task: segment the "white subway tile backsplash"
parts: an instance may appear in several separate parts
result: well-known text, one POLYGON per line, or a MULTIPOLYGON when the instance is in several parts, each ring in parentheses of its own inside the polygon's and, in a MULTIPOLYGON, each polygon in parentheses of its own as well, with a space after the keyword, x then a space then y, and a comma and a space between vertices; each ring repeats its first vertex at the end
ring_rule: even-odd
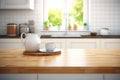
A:
MULTIPOLYGON (((120 5, 120 0, 90 0, 91 2, 90 1, 91 7, 90 5, 91 12, 90 10, 91 14, 92 15, 88 15, 91 17, 90 21, 91 19, 90 27, 90 31, 95 31, 99 33, 100 32, 98 32, 100 28, 102 28, 106 27, 110 29, 111 31, 111 35, 120 35, 120 9, 119 11, 120 5)), ((43 15, 42 11, 43 13, 43 6, 42 1, 44 0, 35 0, 35 9, 33 10, 0 10, 0 35, 2 34, 6 34, 6 27, 7 23, 13 22, 18 24, 28 22, 28 20, 34 20, 35 22, 36 32, 39 32, 41 28, 42 29, 41 25, 42 26, 43 15)), ((48 33, 49 35, 49 32, 46 32, 46 34, 48 33)))
POLYGON ((0 36, 2 34, 6 34, 6 32, 2 30, 6 30, 7 26, 6 27, 7 23, 17 23, 15 24, 26 23, 24 22, 28 23, 28 20, 35 20, 35 27, 39 27, 38 26, 40 27, 39 23, 40 25, 41 23, 41 22, 43 18, 42 17, 42 13, 41 15, 42 11, 42 7, 43 9, 42 4, 42 0, 35 0, 35 10, 0 10, 0 36))
POLYGON ((91 2, 91 15, 88 16, 91 16, 91 23, 90 27, 91 26, 90 28, 93 28, 90 30, 95 29, 96 31, 99 30, 101 28, 107 27, 108 28, 111 30, 111 35, 118 35, 116 34, 120 35, 120 15, 119 17, 120 13, 120 9, 119 11, 120 5, 120 0, 90 0, 91 2))

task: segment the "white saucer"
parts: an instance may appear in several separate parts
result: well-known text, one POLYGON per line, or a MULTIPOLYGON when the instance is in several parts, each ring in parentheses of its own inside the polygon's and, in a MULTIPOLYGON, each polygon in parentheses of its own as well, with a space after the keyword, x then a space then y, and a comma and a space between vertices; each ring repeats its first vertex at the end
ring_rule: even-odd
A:
POLYGON ((46 49, 41 49, 38 51, 43 52, 55 52, 62 51, 60 49, 56 49, 52 51, 46 51, 46 49))

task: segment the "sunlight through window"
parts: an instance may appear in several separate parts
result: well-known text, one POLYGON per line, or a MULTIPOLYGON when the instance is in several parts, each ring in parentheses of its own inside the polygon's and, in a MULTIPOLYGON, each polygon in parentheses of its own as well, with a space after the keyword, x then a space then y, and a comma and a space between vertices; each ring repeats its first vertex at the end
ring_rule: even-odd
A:
POLYGON ((45 30, 46 25, 48 28, 49 26, 49 30, 58 31, 71 30, 69 31, 74 30, 83 30, 85 26, 84 25, 85 21, 87 25, 87 20, 84 20, 87 18, 83 18, 87 16, 85 13, 87 11, 85 11, 87 7, 85 9, 85 5, 88 5, 84 3, 86 1, 82 0, 44 0, 44 21, 43 19, 44 25, 43 23, 44 27, 43 29, 45 30))

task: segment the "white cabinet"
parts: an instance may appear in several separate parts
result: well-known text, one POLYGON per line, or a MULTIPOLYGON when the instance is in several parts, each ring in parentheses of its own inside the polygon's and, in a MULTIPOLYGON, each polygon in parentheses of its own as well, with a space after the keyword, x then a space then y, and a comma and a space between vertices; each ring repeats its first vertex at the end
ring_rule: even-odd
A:
POLYGON ((0 74, 0 80, 37 80, 37 74, 0 74))
POLYGON ((72 39, 67 39, 66 43, 67 41, 67 48, 98 48, 99 46, 99 41, 101 40, 97 39, 80 39, 70 38, 72 39))
POLYGON ((114 39, 116 38, 110 39, 102 39, 104 38, 100 39, 92 38, 93 39, 89 38, 87 39, 81 38, 77 39, 79 38, 65 38, 59 39, 61 38, 55 39, 57 38, 53 39, 46 39, 45 42, 47 42, 51 41, 56 42, 58 48, 82 48, 80 49, 84 48, 82 49, 87 48, 120 48, 120 39, 114 39))
POLYGON ((101 74, 39 74, 38 76, 38 80, 103 80, 103 75, 101 74))
POLYGON ((100 43, 101 47, 102 48, 120 48, 120 39, 101 39, 101 45, 100 43))
POLYGON ((34 7, 34 0, 0 0, 1 1, 0 4, 0 9, 32 9, 33 11, 34 7))
POLYGON ((104 80, 120 80, 120 74, 104 74, 104 80))
POLYGON ((86 39, 82 38, 77 39, 75 38, 70 38, 66 40, 67 49, 68 48, 110 48, 108 49, 113 48, 120 48, 120 39, 114 39, 116 38, 110 39, 106 39, 108 38, 102 39, 104 38, 98 39, 94 38, 90 39, 91 38, 86 39))
MULTIPOLYGON (((88 48, 118 48, 119 50, 120 46, 120 39, 114 39, 116 38, 112 39, 101 39, 91 38, 93 39, 89 38, 87 39, 81 38, 77 39, 79 38, 41 38, 41 43, 40 45, 41 49, 45 49, 45 43, 50 42, 54 42, 56 44, 56 48, 60 49, 69 48, 74 48, 72 49, 77 48, 85 49, 88 48)), ((8 39, 0 39, 0 48, 24 48, 24 46, 21 40, 22 39, 17 38, 19 39, 6 38, 8 39)))
MULTIPOLYGON (((22 43, 21 39, 14 39, 9 38, 5 39, 0 39, 0 49, 5 49, 3 48, 9 49, 22 48, 24 48, 24 44, 22 43)), ((51 39, 44 39, 46 38, 42 39, 41 40, 40 48, 43 49, 45 49, 45 43, 50 42, 54 42, 56 46, 56 48, 60 48, 61 49, 66 47, 65 44, 66 40, 64 39, 57 39, 59 38, 51 39)))
POLYGON ((11 39, 0 39, 0 49, 5 49, 3 48, 7 49, 11 49, 20 48, 24 48, 24 46, 21 40, 22 39, 13 39, 9 38, 11 39))
POLYGON ((56 48, 62 49, 60 48, 65 48, 65 44, 66 40, 63 38, 60 39, 60 38, 49 39, 45 38, 47 39, 43 38, 45 39, 41 39, 41 47, 40 45, 41 49, 45 49, 45 43, 50 42, 54 42, 56 46, 56 48))
POLYGON ((45 49, 45 47, 46 39, 41 39, 40 49, 45 49))

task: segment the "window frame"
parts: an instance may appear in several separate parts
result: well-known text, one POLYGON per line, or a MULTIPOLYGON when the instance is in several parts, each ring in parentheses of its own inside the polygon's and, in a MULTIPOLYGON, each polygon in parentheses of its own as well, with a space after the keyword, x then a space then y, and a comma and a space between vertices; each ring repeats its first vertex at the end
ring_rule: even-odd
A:
MULTIPOLYGON (((82 30, 75 30, 78 31, 89 31, 89 27, 90 17, 89 19, 90 12, 89 11, 90 7, 89 2, 90 4, 89 0, 83 0, 83 6, 84 4, 83 9, 83 22, 86 22, 88 24, 86 28, 85 29, 84 25, 82 30)), ((43 0, 43 18, 42 23, 44 22, 44 20, 48 18, 48 16, 44 16, 44 15, 48 15, 46 11, 45 10, 45 6, 46 8, 45 3, 46 0, 43 0)), ((62 30, 46 30, 49 31, 68 31, 67 28, 67 27, 63 27, 66 29, 62 30)), ((66 26, 67 26, 67 19, 66 15, 67 17, 66 13, 64 13, 64 17, 65 17, 64 21, 66 20, 65 24, 64 22, 65 25, 66 26)), ((40 31, 47 31, 45 30, 44 29, 44 25, 42 24, 42 30, 40 31)), ((69 30, 72 31, 74 30, 69 30)), ((65 1, 66 1, 67 0, 65 0, 65 1)), ((65 2, 65 4, 66 4, 66 3, 65 2)), ((64 4, 64 6, 65 6, 65 5, 64 4)))

